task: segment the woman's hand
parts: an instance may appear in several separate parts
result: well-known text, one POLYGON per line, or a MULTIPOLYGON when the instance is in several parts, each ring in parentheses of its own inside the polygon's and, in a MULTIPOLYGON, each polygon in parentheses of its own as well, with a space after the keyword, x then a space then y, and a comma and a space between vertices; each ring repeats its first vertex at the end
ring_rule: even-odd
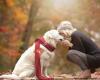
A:
POLYGON ((60 43, 66 47, 72 47, 73 45, 70 41, 66 40, 64 40, 60 43))

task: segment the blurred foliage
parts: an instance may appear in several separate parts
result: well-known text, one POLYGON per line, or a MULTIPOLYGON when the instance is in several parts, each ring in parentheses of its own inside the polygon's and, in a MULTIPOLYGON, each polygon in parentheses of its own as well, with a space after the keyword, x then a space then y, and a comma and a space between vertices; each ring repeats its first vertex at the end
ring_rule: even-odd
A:
MULTIPOLYGON (((74 26, 83 32, 84 32, 89 36, 100 46, 100 4, 100 0, 41 0, 0 0, 0 28, 3 28, 3 32, 0 32, 0 73, 9 71, 13 69, 13 67, 18 59, 22 53, 20 51, 20 47, 25 43, 29 44, 25 46, 26 48, 33 44, 34 40, 38 37, 44 34, 48 30, 56 28, 56 27, 60 21, 64 20, 68 20, 72 22, 74 26), (23 41, 23 36, 26 39, 23 41), (28 37, 24 36, 26 35, 28 35, 28 37), (25 41, 26 40, 28 41, 25 42, 25 41), (32 8, 32 12, 31 10, 32 8)), ((80 70, 77 66, 67 61, 66 57, 67 49, 59 45, 56 51, 56 56, 54 62, 52 62, 51 68, 49 71, 49 72, 53 72, 54 74, 67 73, 75 73, 79 70, 80 70)))

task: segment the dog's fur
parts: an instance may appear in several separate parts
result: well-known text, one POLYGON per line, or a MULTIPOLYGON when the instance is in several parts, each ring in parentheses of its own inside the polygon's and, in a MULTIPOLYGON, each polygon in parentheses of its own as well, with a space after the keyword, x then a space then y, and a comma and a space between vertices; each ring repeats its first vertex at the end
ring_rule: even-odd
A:
MULTIPOLYGON (((7 75, 1 75, 0 78, 6 78, 13 79, 17 79, 33 76, 35 76, 35 52, 34 54, 35 47, 35 43, 30 47, 22 54, 20 58, 16 64, 14 69, 12 73, 13 74, 7 75)), ((53 52, 51 52, 45 47, 41 44, 40 43, 41 53, 41 57, 40 55, 42 70, 44 74, 45 72, 45 75, 47 75, 46 68, 49 66, 50 62, 53 58, 55 54, 53 50, 53 52)), ((54 47, 56 48, 57 43, 59 40, 63 40, 64 39, 59 33, 57 30, 51 30, 47 32, 46 32, 43 37, 44 37, 45 41, 50 44, 54 47)))

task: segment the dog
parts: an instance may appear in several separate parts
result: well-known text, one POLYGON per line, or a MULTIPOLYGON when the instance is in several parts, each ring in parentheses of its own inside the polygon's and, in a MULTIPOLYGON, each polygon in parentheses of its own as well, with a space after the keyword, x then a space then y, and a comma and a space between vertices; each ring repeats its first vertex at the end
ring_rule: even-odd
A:
POLYGON ((58 31, 56 30, 50 30, 46 32, 41 38, 37 39, 36 40, 31 47, 28 48, 21 56, 17 62, 12 73, 12 74, 5 75, 1 75, 0 78, 15 79, 23 79, 27 77, 32 77, 30 76, 35 77, 36 77, 40 80, 51 80, 53 79, 48 77, 47 72, 47 69, 50 64, 50 63, 53 59, 55 55, 54 50, 56 47, 58 42, 64 40, 64 37, 60 35, 58 31), (44 74, 44 75, 49 78, 48 79, 44 78, 46 79, 40 79, 39 75, 40 77, 40 75, 44 74), (36 52, 36 47, 39 45, 38 49, 37 50, 39 49, 39 51, 37 52, 41 53, 39 55, 41 56, 35 56, 38 55, 36 52), (41 70, 39 74, 38 68, 39 69, 41 70), (38 60, 39 58, 40 60, 40 61, 38 60), (38 62, 35 61, 37 60, 38 62), (36 65, 37 63, 37 67, 36 65), (37 43, 37 46, 36 45, 37 43))

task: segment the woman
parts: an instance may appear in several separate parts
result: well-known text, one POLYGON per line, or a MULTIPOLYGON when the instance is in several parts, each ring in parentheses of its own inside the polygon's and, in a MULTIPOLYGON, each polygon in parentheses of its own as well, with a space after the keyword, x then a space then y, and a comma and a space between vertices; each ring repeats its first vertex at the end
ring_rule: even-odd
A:
MULTIPOLYGON (((100 67, 100 49, 98 47, 91 39, 81 32, 76 30, 72 25, 71 22, 67 21, 63 21, 58 25, 57 29, 60 33, 61 34, 67 39, 68 38, 73 45, 69 50, 67 54, 67 59, 73 63, 77 64, 81 69, 82 71, 79 76, 78 78, 89 78, 91 75, 91 73, 95 72, 95 69, 100 67)), ((65 40, 65 43, 63 40, 63 44, 67 45, 65 40)))

